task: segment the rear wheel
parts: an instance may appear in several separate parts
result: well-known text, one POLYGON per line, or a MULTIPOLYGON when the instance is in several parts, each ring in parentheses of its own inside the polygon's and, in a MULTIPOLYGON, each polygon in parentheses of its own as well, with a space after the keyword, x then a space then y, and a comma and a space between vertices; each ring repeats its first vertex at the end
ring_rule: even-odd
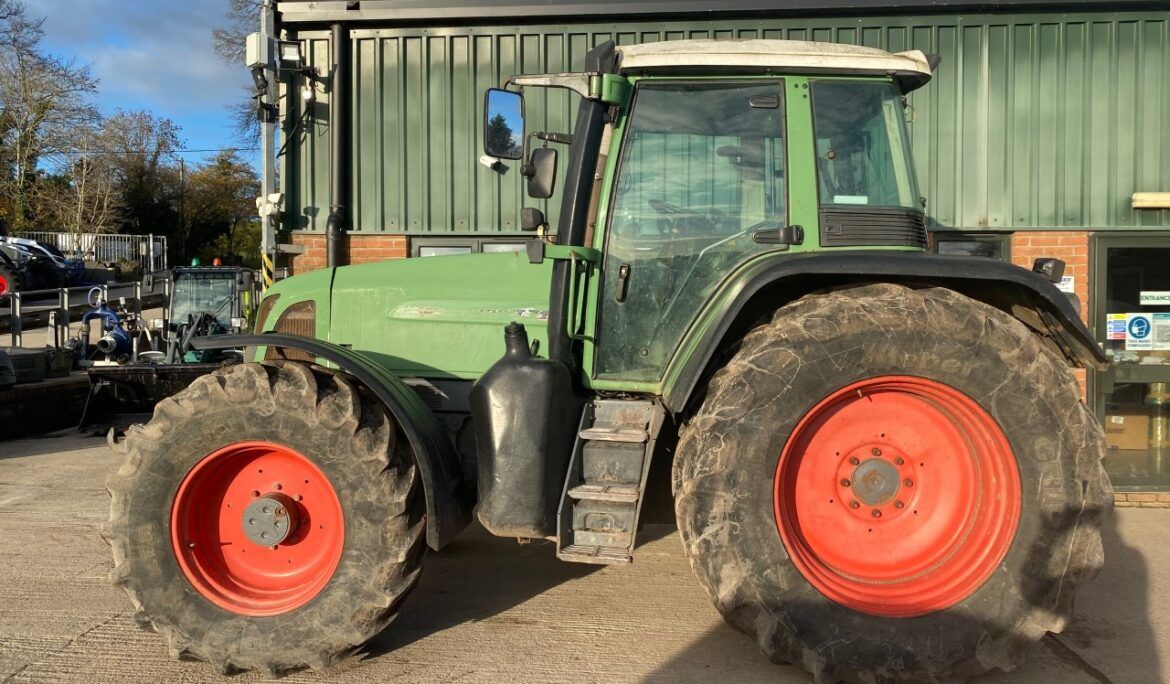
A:
POLYGON ((6 265, 0 263, 0 295, 16 292, 22 290, 20 277, 18 273, 6 265))
POLYGON ((1102 431, 1080 400, 1080 388, 1063 363, 1013 317, 947 290, 879 284, 808 296, 786 307, 747 336, 729 363, 712 378, 704 404, 682 430, 675 466, 676 509, 684 544, 698 577, 730 624, 755 635, 763 651, 776 661, 802 664, 823 682, 925 680, 967 677, 994 667, 1011 668, 1026 645, 1066 624, 1077 585, 1094 574, 1103 561, 1099 528, 1113 495, 1100 463, 1104 450, 1102 431))
POLYGON ((106 536, 114 551, 113 579, 127 590, 137 610, 136 619, 167 637, 172 654, 210 660, 223 671, 260 668, 274 673, 305 666, 322 667, 359 646, 386 627, 417 580, 424 551, 423 501, 411 450, 382 407, 341 376, 287 361, 271 365, 243 364, 205 376, 174 397, 160 402, 150 423, 127 432, 125 462, 107 484, 113 500, 106 536))

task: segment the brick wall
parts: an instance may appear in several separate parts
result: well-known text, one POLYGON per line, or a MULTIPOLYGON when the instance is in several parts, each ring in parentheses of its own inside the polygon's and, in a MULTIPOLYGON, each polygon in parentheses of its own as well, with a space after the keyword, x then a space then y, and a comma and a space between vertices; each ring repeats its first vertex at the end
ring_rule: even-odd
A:
POLYGON ((1131 492, 1129 493, 1115 493, 1115 506, 1122 507, 1163 508, 1170 508, 1170 493, 1165 492, 1153 493, 1155 492, 1143 493, 1131 492))
MULTIPOLYGON (((1014 264, 1030 269, 1035 259, 1042 257, 1060 258, 1066 262, 1065 275, 1074 277, 1074 290, 1081 303, 1081 318, 1088 324, 1088 307, 1090 296, 1089 269, 1089 231, 1036 231, 1013 233, 1011 241, 1011 256, 1014 264)), ((1087 397, 1087 387, 1086 370, 1077 368, 1074 372, 1081 387, 1083 397, 1087 397)))
POLYGON ((1082 319, 1088 324, 1088 306, 1090 289, 1088 256, 1089 248, 1089 233, 1085 231, 1046 231, 1042 232, 1019 232, 1013 234, 1011 242, 1012 262, 1026 268, 1031 268, 1033 261, 1040 257, 1050 257, 1062 259, 1066 264, 1065 275, 1075 277, 1075 291, 1081 302, 1082 319))
MULTIPOLYGON (((408 257, 408 238, 402 235, 349 233, 343 236, 340 248, 341 265, 368 263, 392 259, 399 259, 408 257)), ((305 246, 306 252, 290 258, 290 269, 292 274, 304 273, 326 267, 325 236, 321 233, 294 232, 291 236, 291 244, 305 246)))

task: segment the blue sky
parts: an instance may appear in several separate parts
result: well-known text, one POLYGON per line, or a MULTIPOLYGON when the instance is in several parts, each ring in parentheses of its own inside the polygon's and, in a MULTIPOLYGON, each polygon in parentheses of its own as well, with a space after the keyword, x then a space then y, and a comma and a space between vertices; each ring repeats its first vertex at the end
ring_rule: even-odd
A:
MULTIPOLYGON (((110 113, 117 109, 143 109, 174 120, 181 128, 186 149, 204 149, 236 146, 227 107, 240 99, 251 80, 244 68, 225 66, 213 50, 211 30, 222 22, 227 3, 221 0, 26 0, 31 14, 45 17, 46 46, 56 54, 73 57, 90 65, 100 81, 96 103, 103 112, 110 113)), ((258 164, 258 153, 242 153, 247 160, 258 164)), ((209 155, 184 155, 192 162, 209 155)))

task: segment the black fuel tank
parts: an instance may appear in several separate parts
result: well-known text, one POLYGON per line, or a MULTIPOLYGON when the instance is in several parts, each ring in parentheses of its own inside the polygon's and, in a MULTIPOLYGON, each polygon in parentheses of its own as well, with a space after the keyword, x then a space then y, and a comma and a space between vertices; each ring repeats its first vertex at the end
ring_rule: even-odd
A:
POLYGON ((556 534, 556 515, 579 419, 581 402, 574 390, 569 370, 562 362, 533 356, 524 325, 513 323, 505 328, 506 353, 473 386, 469 400, 475 428, 478 475, 478 495, 477 516, 482 525, 494 535, 507 537, 550 537, 556 534))

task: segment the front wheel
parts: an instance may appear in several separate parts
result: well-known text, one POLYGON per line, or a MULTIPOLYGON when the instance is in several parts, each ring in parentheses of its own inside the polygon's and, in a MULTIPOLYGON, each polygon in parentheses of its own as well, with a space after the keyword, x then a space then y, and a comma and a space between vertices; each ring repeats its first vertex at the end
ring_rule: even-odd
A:
POLYGON ((1067 623, 1076 588, 1102 566, 1100 524, 1111 506, 1112 491, 1100 463, 1104 450, 1103 433, 1080 399, 1080 388, 1063 363, 1014 317, 950 291, 879 284, 810 295, 786 307, 746 336, 736 354, 711 380, 704 403, 682 430, 675 466, 676 510, 683 542, 697 575, 729 623, 754 635, 772 660, 802 664, 822 682, 962 679, 994 667, 1011 669, 1027 644, 1067 623))
POLYGON ((113 580, 130 594, 138 623, 152 627, 168 640, 172 654, 210 660, 223 672, 257 668, 276 673, 305 666, 324 667, 385 629, 418 578, 424 549, 423 497, 411 449, 382 406, 342 376, 287 361, 270 365, 242 364, 202 377, 185 390, 159 404, 150 423, 127 431, 124 464, 108 481, 112 512, 106 535, 114 554, 113 580))

